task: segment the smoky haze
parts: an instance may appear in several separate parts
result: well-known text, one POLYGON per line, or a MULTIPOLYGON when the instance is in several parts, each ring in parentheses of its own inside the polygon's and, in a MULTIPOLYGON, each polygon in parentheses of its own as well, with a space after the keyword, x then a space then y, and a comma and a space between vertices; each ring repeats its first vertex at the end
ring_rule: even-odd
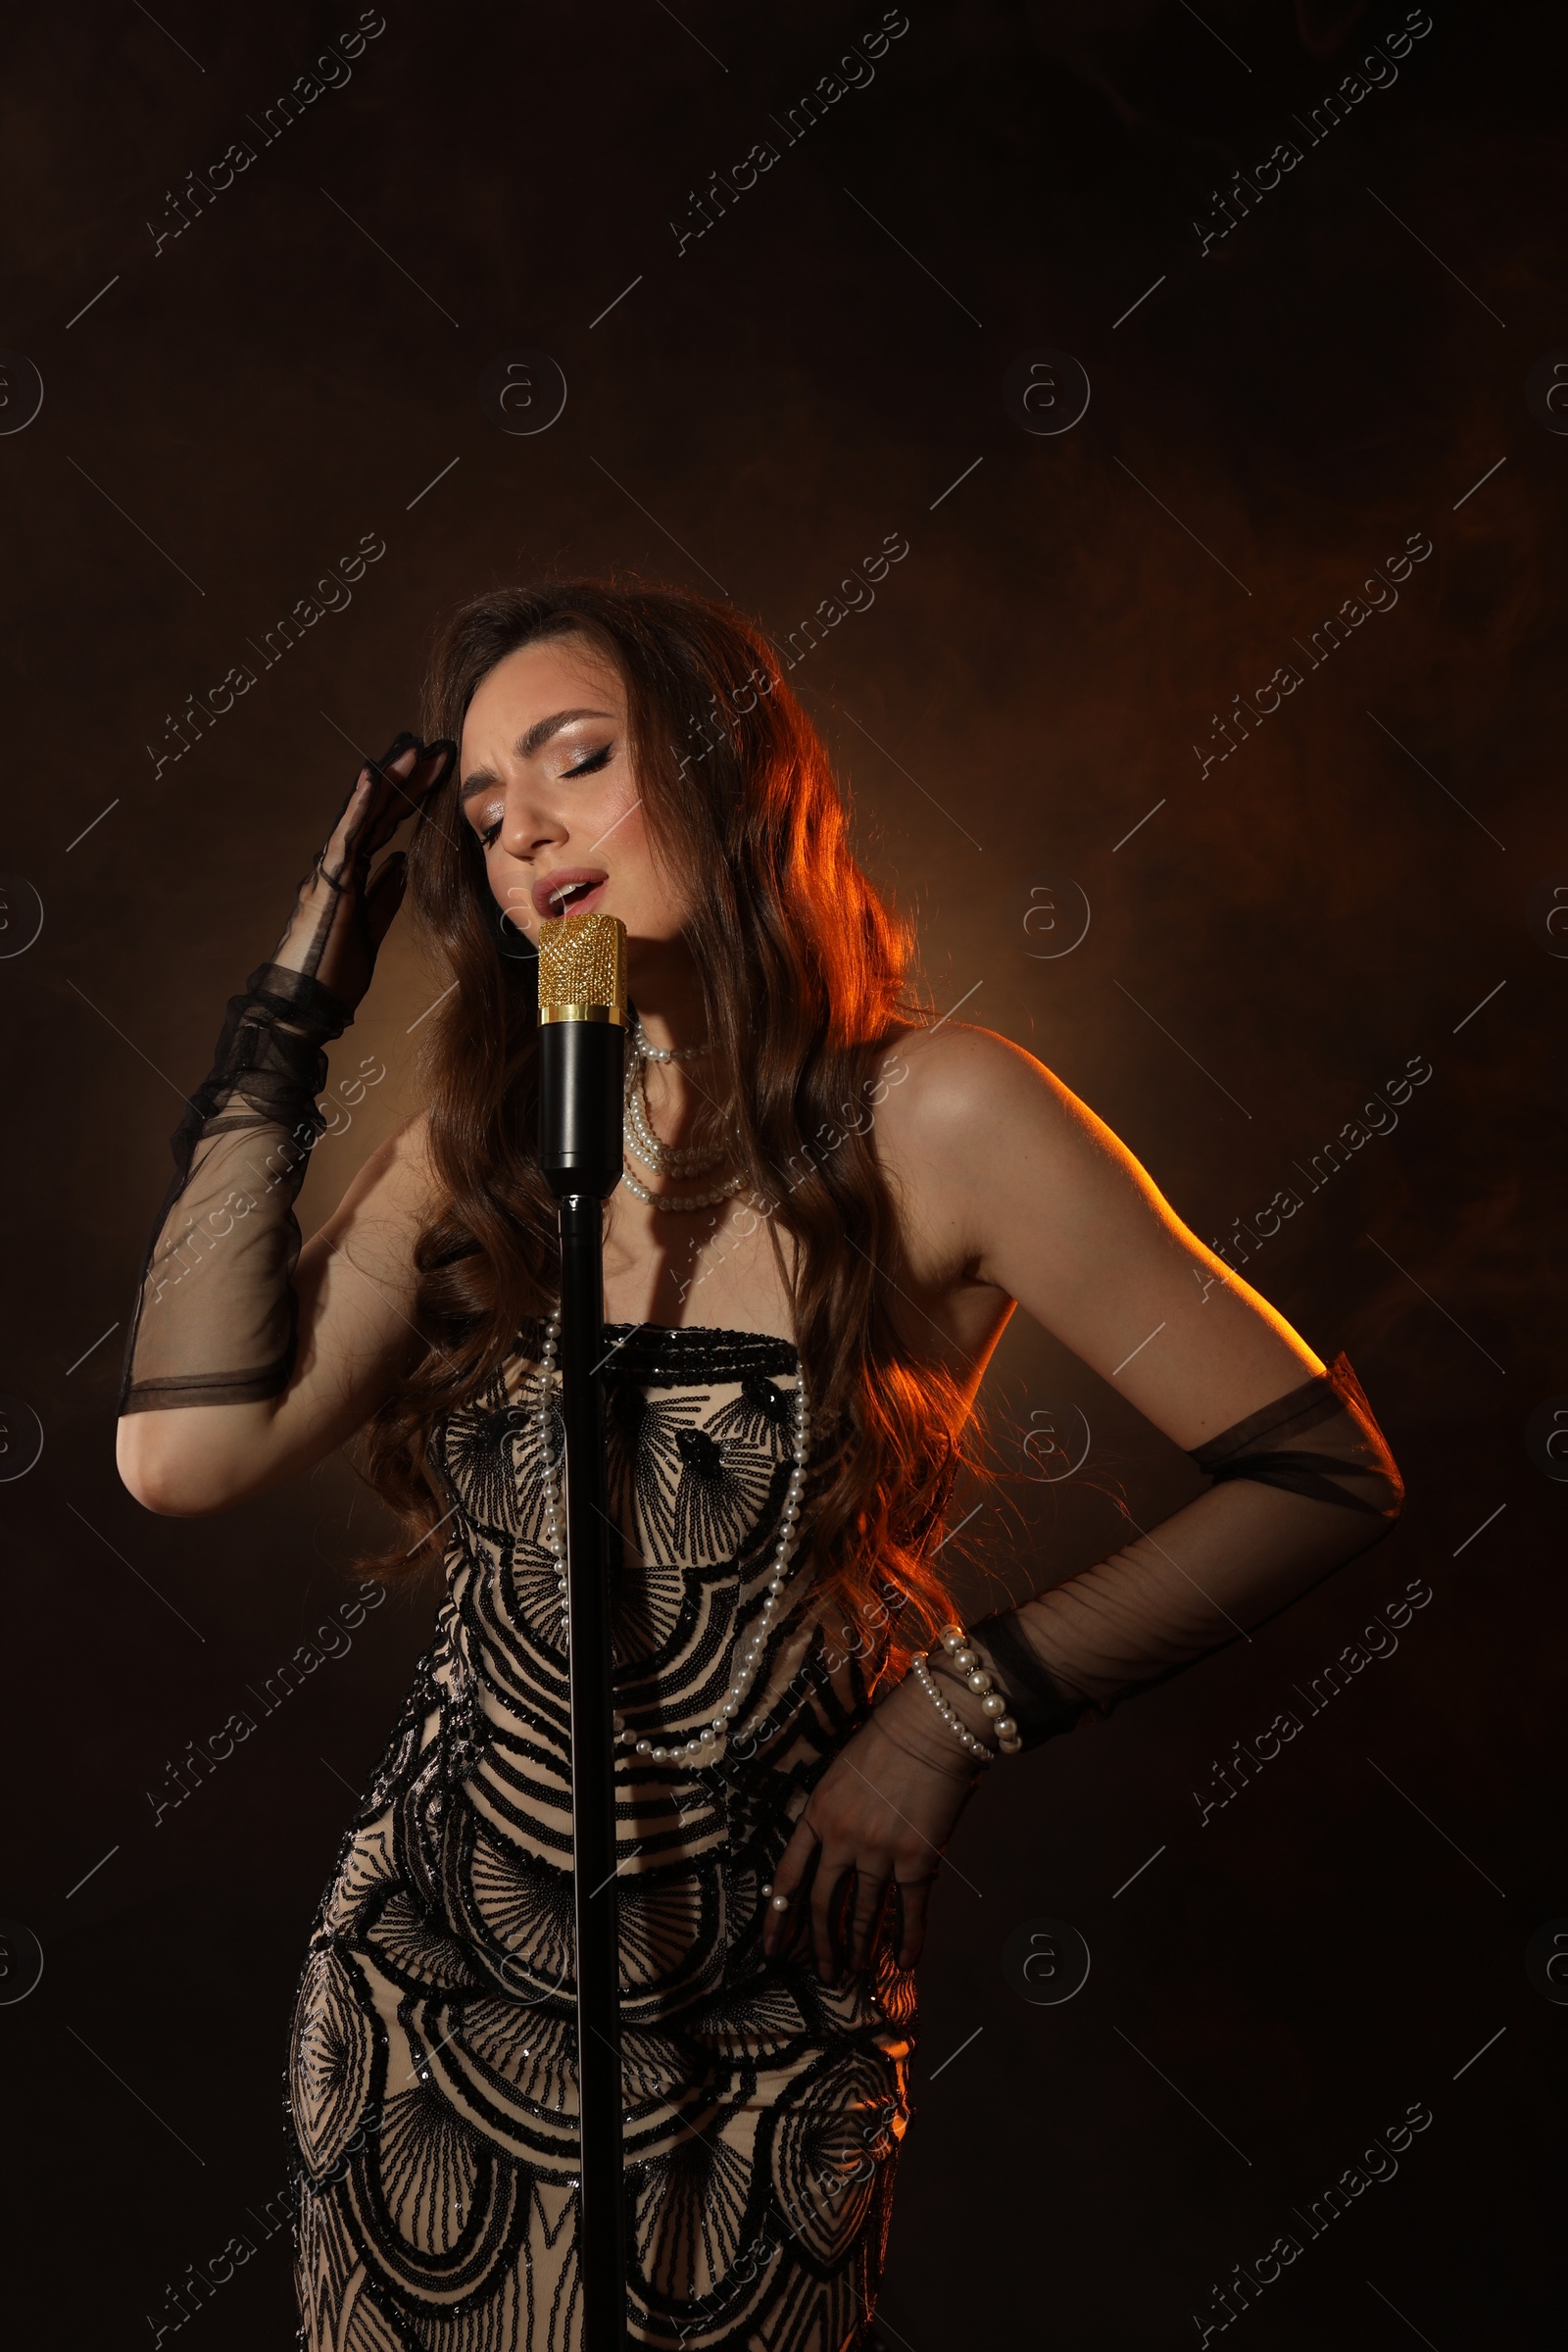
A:
MULTIPOLYGON (((1567 1913, 1555 1724, 1564 1489, 1533 1429, 1568 1392, 1557 1277, 1566 960, 1547 915, 1568 861, 1559 788, 1563 420, 1546 402, 1562 322, 1559 17, 1535 8, 1138 7, 405 9, 383 11, 315 8, 32 20, 12 29, 0 182, 12 237, 0 454, 10 537, 7 875, 5 992, 10 1254, 0 1343, 11 1474, 2 1479, 13 1820, 0 1912, 39 1940, 45 1973, 6 2032, 26 2340, 135 2341, 188 2305, 191 2343, 275 2346, 294 2323, 276 2196, 287 2010, 316 1897, 434 1621, 429 1587, 348 1620, 351 1560, 385 1525, 343 1460, 217 1520, 155 1520, 115 1478, 114 1397, 136 1263, 170 1173, 168 1142, 235 991, 267 954, 362 757, 410 723, 432 628, 465 596, 544 573, 638 575, 727 597, 779 644, 850 795, 863 861, 916 921, 931 1003, 1035 1052, 1119 1133, 1179 1211, 1328 1356, 1348 1350, 1408 1478, 1397 1530, 1271 1627, 987 1788, 955 1838, 922 1970, 922 2038, 881 2313, 886 2344, 925 2350, 985 2328, 1129 2352, 1191 2339, 1217 2287, 1294 2230, 1301 2254, 1238 2306, 1258 2348, 1544 2340, 1561 2233, 1537 2228, 1548 2133, 1536 2080, 1562 2072, 1559 2015, 1526 1971, 1528 1936, 1567 1913), (1095 1964, 1071 2002, 1026 2006, 1002 1969, 1007 1936, 1042 1917, 1074 1923, 1095 1964), (1292 2220, 1420 2101, 1433 2118, 1329 2226, 1292 2220), (1292 1699, 1418 1581, 1430 1597, 1330 1702, 1292 1699), (1301 1734, 1207 1816, 1217 1771, 1289 1706, 1301 1734), (557 378, 555 421, 517 433, 479 388, 499 361, 542 413, 557 378), (304 1642, 321 1663, 264 1713, 247 1701, 304 1642), (249 1705, 256 1734, 214 1769, 190 1764, 249 1705), (219 2287, 211 2264, 240 2234, 255 2252, 219 2287)), ((1016 1318, 982 1395, 1000 1486, 953 1543, 965 1605, 1020 1595, 1096 1559, 1198 1490, 1192 1465, 1047 1335, 1016 1318), (1082 1468, 1046 1476, 1073 1409, 1090 1435, 1082 1468)), ((421 1094, 418 1021, 444 983, 394 931, 368 1002, 331 1058, 337 1113, 300 1202, 308 1233, 421 1094)))

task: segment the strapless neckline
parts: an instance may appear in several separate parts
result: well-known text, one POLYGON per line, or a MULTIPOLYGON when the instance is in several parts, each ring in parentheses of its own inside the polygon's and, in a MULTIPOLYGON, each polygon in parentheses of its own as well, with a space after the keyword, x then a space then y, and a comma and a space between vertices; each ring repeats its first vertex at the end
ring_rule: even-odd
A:
POLYGON ((604 1327, 607 1331, 627 1331, 668 1338, 677 1338, 688 1335, 731 1342, 763 1342, 786 1348, 793 1354, 799 1353, 793 1342, 777 1334, 735 1327, 710 1326, 703 1324, 669 1326, 654 1322, 635 1323, 607 1321, 604 1327))
MULTIPOLYGON (((798 1372, 801 1364, 796 1343, 770 1332, 702 1324, 672 1326, 657 1323, 607 1320, 604 1326, 607 1344, 616 1359, 659 1360, 671 1371, 684 1366, 700 1378, 739 1377, 748 1371, 798 1372)), ((523 1330, 538 1330, 545 1318, 529 1317, 523 1330)))

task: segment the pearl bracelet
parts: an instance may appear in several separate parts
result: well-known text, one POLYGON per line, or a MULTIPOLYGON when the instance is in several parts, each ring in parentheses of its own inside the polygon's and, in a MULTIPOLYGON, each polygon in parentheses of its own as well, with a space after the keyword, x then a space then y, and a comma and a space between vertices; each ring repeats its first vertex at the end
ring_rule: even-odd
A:
POLYGON ((928 1652, 918 1653, 910 1659, 910 1672, 963 1745, 984 1762, 990 1763, 998 1753, 1018 1753, 1022 1745, 1018 1726, 1009 1713, 1007 1697, 970 1643, 963 1628, 954 1622, 941 1630, 938 1638, 943 1653, 968 1689, 980 1698, 982 1709, 997 1737, 997 1747, 992 1747, 972 1734, 957 1713, 941 1694, 927 1665, 928 1652))

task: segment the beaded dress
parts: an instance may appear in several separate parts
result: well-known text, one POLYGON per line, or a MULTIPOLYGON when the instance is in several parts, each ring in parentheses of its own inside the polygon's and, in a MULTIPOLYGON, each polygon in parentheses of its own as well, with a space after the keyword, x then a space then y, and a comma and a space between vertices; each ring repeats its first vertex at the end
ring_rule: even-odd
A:
MULTIPOLYGON (((546 1542, 537 1324, 488 1390, 436 1431, 433 1456, 452 1497, 438 1629, 345 1839, 310 1941, 291 2033, 288 2091, 298 2195, 297 2285, 309 2352, 565 2352, 577 2342, 573 1929, 566 1657, 556 1563, 546 1542)), ((886 1635, 824 1624, 808 1558, 797 1557, 751 1690, 718 1765, 616 1751, 625 2149, 629 2187, 629 2325, 635 2341, 712 2352, 763 2345, 836 2352, 864 2327, 880 2275, 915 2025, 913 1976, 895 1967, 886 1922, 866 1970, 823 1986, 808 1957, 762 1962, 763 1893, 815 1778, 868 1713, 886 1635)), ((616 1705, 629 1731, 681 1741, 710 1721, 728 1687, 737 1639, 760 1614, 791 1467, 795 1348, 777 1338, 707 1328, 610 1325, 606 1373, 610 1496, 622 1555, 612 1574, 616 1705)))

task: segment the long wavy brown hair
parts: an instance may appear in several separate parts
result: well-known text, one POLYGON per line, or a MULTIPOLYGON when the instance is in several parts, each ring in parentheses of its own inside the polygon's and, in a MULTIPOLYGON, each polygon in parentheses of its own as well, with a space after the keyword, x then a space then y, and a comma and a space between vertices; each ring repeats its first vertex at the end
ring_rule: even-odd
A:
MULTIPOLYGON (((929 1553, 958 1468, 968 1461, 969 1417, 957 1380, 906 1347, 889 1316, 886 1267, 898 1261, 895 1208, 869 1135, 890 1027, 930 1017, 910 981, 913 931, 881 898, 852 853, 845 805, 822 744, 761 633, 723 607, 680 590, 577 580, 485 593, 455 612, 435 642, 422 698, 423 735, 457 740, 477 685, 504 657, 538 639, 574 632, 612 663, 626 686, 630 757, 657 858, 685 877, 715 1067, 729 1074, 739 1160, 761 1211, 797 1245, 779 1255, 814 1422, 808 1516, 820 1586, 849 1611, 882 1623, 890 1579, 929 1629, 952 1613, 947 1589, 929 1553)), ((551 1311, 559 1295, 558 1209, 538 1167, 536 966, 514 936, 509 954, 476 836, 461 813, 457 769, 419 820, 411 848, 409 907, 451 986, 430 1023, 422 1072, 440 1206, 416 1247, 418 1319, 432 1347, 367 1432, 366 1474, 403 1521, 411 1547, 360 1565, 385 1583, 422 1572, 450 1502, 427 1457, 431 1429, 493 1381, 528 1317, 551 1311)), ((916 1642, 906 1613, 891 1636, 894 1658, 916 1642)))

